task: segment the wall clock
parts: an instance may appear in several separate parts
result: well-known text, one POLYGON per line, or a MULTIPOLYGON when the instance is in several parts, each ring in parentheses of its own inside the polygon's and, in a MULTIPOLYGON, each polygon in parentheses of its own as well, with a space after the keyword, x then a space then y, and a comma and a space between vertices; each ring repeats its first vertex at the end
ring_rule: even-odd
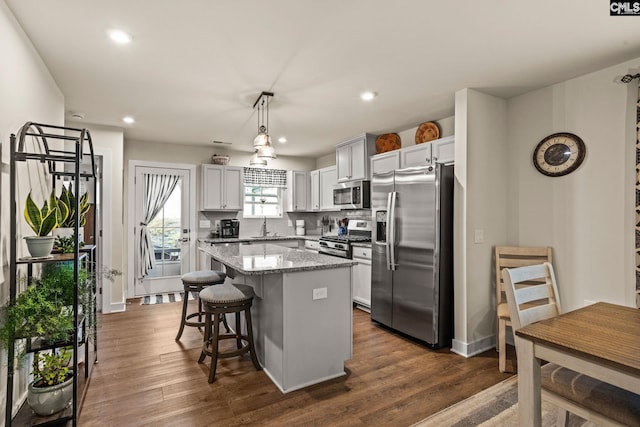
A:
POLYGON ((576 135, 571 133, 555 133, 544 138, 536 147, 533 153, 533 161, 534 165, 539 172, 547 176, 554 177, 563 176, 572 172, 578 168, 584 160, 586 153, 586 147, 582 139, 576 135))

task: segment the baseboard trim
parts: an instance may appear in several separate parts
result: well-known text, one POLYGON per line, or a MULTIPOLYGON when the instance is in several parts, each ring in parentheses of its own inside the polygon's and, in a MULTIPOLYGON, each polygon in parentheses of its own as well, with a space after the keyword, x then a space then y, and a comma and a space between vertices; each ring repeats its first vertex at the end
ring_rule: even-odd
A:
POLYGON ((126 311, 126 302, 122 302, 124 303, 112 303, 108 305, 109 309, 109 311, 105 314, 117 312, 122 312, 126 311))
POLYGON ((495 334, 475 341, 468 343, 463 342, 459 340, 453 339, 452 344, 451 351, 466 358, 471 357, 484 352, 493 348, 495 348, 496 343, 495 334))

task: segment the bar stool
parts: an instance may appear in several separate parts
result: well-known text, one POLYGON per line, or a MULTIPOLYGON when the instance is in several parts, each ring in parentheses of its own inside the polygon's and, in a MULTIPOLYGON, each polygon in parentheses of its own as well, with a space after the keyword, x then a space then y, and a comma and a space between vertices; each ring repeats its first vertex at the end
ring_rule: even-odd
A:
MULTIPOLYGON (((185 326, 197 327, 199 328, 205 326, 202 316, 203 316, 202 303, 200 299, 198 301, 198 311, 193 313, 187 314, 188 298, 190 292, 196 292, 199 294, 203 289, 212 285, 218 285, 224 283, 226 276, 225 272, 213 270, 206 270, 202 271, 194 271, 184 274, 181 278, 184 289, 184 294, 181 321, 178 333, 175 339, 177 342, 182 334, 185 326), (198 322, 188 320, 198 316, 198 322)), ((225 318, 223 320, 226 330, 230 331, 225 318)))
POLYGON ((254 294, 253 288, 246 285, 225 283, 219 286, 208 287, 200 292, 200 300, 202 301, 205 314, 205 333, 202 351, 198 363, 202 363, 207 355, 212 358, 208 382, 213 383, 215 376, 218 358, 227 358, 241 355, 248 352, 254 365, 257 370, 262 370, 256 356, 253 336, 251 314, 250 309, 252 305, 254 294), (220 317, 227 313, 235 313, 235 333, 220 334, 220 317), (237 350, 219 352, 218 347, 219 341, 225 339, 235 339, 237 350), (244 310, 247 335, 242 335, 240 315, 244 310))

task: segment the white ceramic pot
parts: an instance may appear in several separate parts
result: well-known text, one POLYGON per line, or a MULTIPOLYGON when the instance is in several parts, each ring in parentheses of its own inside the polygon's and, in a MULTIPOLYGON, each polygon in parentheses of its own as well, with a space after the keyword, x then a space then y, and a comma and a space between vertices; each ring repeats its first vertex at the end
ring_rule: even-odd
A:
POLYGON ((44 416, 48 416, 60 411, 66 407, 71 402, 73 394, 73 376, 63 383, 54 386, 44 387, 34 387, 33 382, 29 384, 27 396, 27 402, 36 414, 44 416))
POLYGON ((37 258, 45 257, 49 256, 53 248, 55 237, 53 236, 28 236, 24 238, 26 242, 28 251, 32 257, 37 258))

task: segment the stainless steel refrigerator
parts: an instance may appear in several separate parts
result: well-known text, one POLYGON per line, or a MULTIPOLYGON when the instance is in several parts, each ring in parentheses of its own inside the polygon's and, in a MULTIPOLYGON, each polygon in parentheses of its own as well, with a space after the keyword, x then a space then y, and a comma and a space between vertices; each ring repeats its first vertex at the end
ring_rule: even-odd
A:
POLYGON ((387 173, 374 175, 371 185, 371 197, 372 213, 375 223, 372 241, 372 273, 371 318, 375 321, 422 341, 432 348, 451 346, 453 323, 453 165, 438 165, 403 169, 387 173))

